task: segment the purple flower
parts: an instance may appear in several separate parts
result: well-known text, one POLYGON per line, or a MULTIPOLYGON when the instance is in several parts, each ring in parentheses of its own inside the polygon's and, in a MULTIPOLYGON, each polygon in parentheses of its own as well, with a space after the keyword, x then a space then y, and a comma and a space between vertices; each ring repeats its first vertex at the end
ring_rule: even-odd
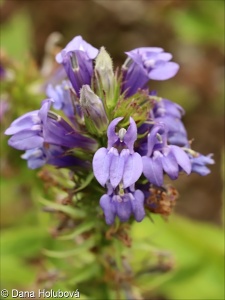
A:
POLYGON ((123 128, 120 129, 118 133, 115 133, 115 128, 118 123, 124 118, 118 117, 111 122, 109 126, 107 131, 108 141, 108 145, 107 149, 103 147, 98 150, 95 154, 93 160, 93 168, 94 174, 99 183, 104 187, 106 183, 110 182, 110 183, 114 189, 122 182, 123 184, 123 189, 127 188, 133 184, 138 180, 142 173, 142 169, 143 169, 141 156, 137 153, 133 151, 134 143, 137 138, 137 128, 134 121, 130 116, 130 125, 127 130, 123 128))
POLYGON ((210 172, 210 170, 205 166, 208 164, 213 164, 216 162, 211 158, 213 155, 214 154, 209 154, 206 156, 203 155, 199 153, 198 152, 197 156, 191 156, 190 154, 191 168, 191 172, 197 173, 198 174, 202 176, 205 176, 209 174, 210 172))
POLYGON ((152 183, 157 186, 163 186, 163 170, 173 180, 177 179, 179 171, 183 170, 189 175, 191 171, 191 164, 190 160, 188 156, 183 149, 177 146, 173 145, 167 145, 167 136, 164 124, 158 124, 153 127, 148 137, 148 149, 147 155, 142 157, 143 163, 143 172, 146 178, 152 183))
POLYGON ((108 193, 102 196, 100 200, 100 205, 104 212, 106 223, 109 225, 113 224, 116 216, 118 216, 121 221, 124 222, 128 221, 128 220, 132 214, 135 218, 139 223, 143 219, 145 215, 144 204, 144 195, 141 190, 136 190, 132 187, 126 189, 121 192, 118 188, 114 191, 111 185, 109 183, 108 188, 108 193))
POLYGON ((57 145, 64 147, 73 148, 82 148, 88 150, 93 150, 93 145, 95 148, 96 144, 95 141, 87 137, 81 135, 74 130, 61 116, 57 115, 49 110, 52 102, 49 98, 43 102, 41 109, 27 113, 14 121, 10 126, 5 132, 6 135, 13 135, 9 140, 9 145, 17 149, 22 150, 28 150, 34 148, 40 147, 44 142, 47 143, 57 145))
POLYGON ((86 84, 90 85, 93 72, 93 59, 98 55, 98 50, 83 40, 81 36, 77 36, 59 53, 57 54, 56 59, 58 63, 62 63, 67 75, 70 80, 73 87, 78 96, 79 96, 82 85, 86 84))
POLYGON ((141 60, 139 60, 139 63, 134 62, 131 58, 127 58, 127 59, 122 67, 123 80, 122 83, 122 93, 126 92, 125 93, 126 96, 129 97, 136 93, 140 89, 146 88, 149 80, 149 77, 147 72, 143 66, 141 60))
POLYGON ((128 57, 123 66, 123 83, 122 92, 127 91, 127 96, 131 96, 132 94, 136 93, 139 88, 145 88, 147 83, 149 79, 158 80, 166 80, 175 76, 179 69, 179 65, 177 63, 171 62, 172 56, 170 53, 166 53, 162 48, 152 47, 141 47, 125 53, 129 56, 128 57))
POLYGON ((63 60, 66 54, 70 53, 69 52, 78 50, 86 53, 88 57, 88 58, 93 59, 97 56, 98 52, 98 49, 97 49, 88 43, 80 36, 75 36, 72 41, 70 41, 67 45, 61 52, 56 55, 56 60, 59 64, 63 63, 63 60))
POLYGON ((90 60, 85 52, 79 51, 74 51, 65 55, 63 62, 64 67, 68 77, 69 78, 74 89, 77 95, 79 96, 82 85, 86 84, 90 85, 93 72, 93 67, 92 60, 90 60))
POLYGON ((161 101, 156 102, 152 112, 154 121, 157 123, 164 123, 167 129, 168 140, 170 144, 181 146, 185 146, 188 145, 187 133, 185 128, 181 120, 182 116, 184 115, 184 111, 182 107, 179 105, 171 101, 166 99, 162 99, 161 101))
POLYGON ((178 104, 166 99, 161 99, 161 101, 158 101, 155 105, 153 109, 154 115, 157 119, 157 117, 162 117, 167 116, 167 115, 172 117, 181 119, 184 114, 185 113, 183 108, 179 105, 178 104))
POLYGON ((53 106, 56 110, 60 110, 64 111, 65 115, 69 117, 74 116, 74 110, 72 101, 72 87, 70 82, 65 80, 60 84, 55 86, 54 86, 51 84, 48 85, 46 91, 46 95, 54 100, 53 105, 53 106))
POLYGON ((72 155, 68 155, 66 152, 67 149, 59 146, 43 143, 42 147, 30 149, 25 152, 21 157, 27 160, 28 166, 31 169, 35 169, 40 167, 44 165, 45 164, 53 165, 57 167, 64 167, 75 168, 79 166, 86 167, 89 165, 86 161, 83 161, 72 155))
POLYGON ((71 84, 69 80, 64 80, 61 84, 54 86, 51 84, 47 85, 46 93, 48 97, 54 99, 53 106, 56 110, 62 110, 69 119, 75 124, 76 124, 78 119, 83 119, 83 115, 77 98, 76 99, 75 93, 71 84))
POLYGON ((171 101, 166 99, 162 99, 162 100, 156 102, 154 107, 152 111, 152 116, 156 124, 157 123, 164 123, 166 128, 167 128, 167 134, 169 143, 172 144, 182 146, 188 145, 187 133, 185 128, 181 120, 182 116, 184 115, 184 111, 182 107, 179 105, 171 101))

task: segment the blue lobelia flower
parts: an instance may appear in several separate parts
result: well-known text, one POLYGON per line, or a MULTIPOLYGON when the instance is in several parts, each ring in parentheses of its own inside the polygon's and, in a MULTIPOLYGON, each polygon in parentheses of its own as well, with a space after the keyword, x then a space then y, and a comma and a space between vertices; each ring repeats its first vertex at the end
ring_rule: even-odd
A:
MULTIPOLYGON (((72 148, 80 148, 85 150, 94 151, 97 145, 95 141, 89 137, 83 136, 78 133, 61 117, 49 110, 52 102, 50 99, 45 99, 42 103, 41 109, 27 113, 15 120, 5 132, 6 135, 12 135, 8 142, 9 145, 20 150, 27 150, 24 155, 23 158, 30 160, 30 165, 33 169, 44 164, 44 161, 49 161, 56 165, 56 161, 54 161, 54 155, 59 158, 59 154, 61 159, 57 159, 60 167, 64 161, 66 163, 65 155, 66 151, 72 148)), ((70 157, 70 162, 71 161, 72 157, 70 157)))
POLYGON ((57 110, 62 110, 76 128, 79 128, 78 124, 83 122, 83 114, 79 103, 79 99, 77 97, 69 80, 65 80, 60 84, 53 86, 52 84, 48 84, 47 88, 46 89, 46 93, 48 97, 53 99, 53 107, 57 110))
POLYGON ((156 124, 152 129, 148 136, 147 153, 146 155, 142 157, 143 163, 143 172, 146 178, 152 183, 157 186, 163 186, 163 171, 173 180, 177 179, 179 172, 183 170, 189 175, 191 171, 191 163, 189 157, 181 147, 173 145, 167 145, 167 135, 164 124, 156 124))
POLYGON ((165 99, 161 99, 161 100, 156 102, 153 108, 152 113, 152 119, 157 123, 164 123, 166 128, 167 128, 167 135, 169 143, 172 144, 182 146, 186 146, 189 144, 186 130, 181 120, 182 116, 184 115, 184 111, 182 107, 179 105, 169 100, 165 99))
POLYGON ((140 89, 145 88, 147 83, 149 79, 158 80, 166 80, 175 76, 179 69, 179 65, 174 62, 170 62, 173 56, 169 53, 164 52, 163 48, 153 47, 141 47, 125 53, 129 56, 122 67, 123 77, 123 83, 122 92, 126 91, 126 95, 130 96, 135 93, 140 89))
POLYGON ((42 147, 30 149, 25 151, 25 153, 21 156, 22 158, 27 160, 28 167, 31 169, 35 169, 40 167, 46 164, 53 165, 57 167, 67 167, 71 169, 73 169, 77 167, 90 168, 90 166, 87 161, 82 161, 82 160, 72 155, 67 154, 67 152, 68 148, 62 147, 55 145, 44 143, 42 147))
POLYGON ((75 131, 73 127, 66 122, 62 117, 50 111, 49 110, 52 102, 49 98, 43 101, 41 109, 27 113, 15 120, 5 132, 6 135, 13 135, 9 140, 9 145, 17 149, 22 150, 26 150, 39 147, 43 144, 43 142, 70 148, 82 148, 88 150, 93 150, 97 143, 92 139, 81 135, 75 131))
POLYGON ((118 187, 115 191, 109 183, 108 186, 108 193, 103 195, 100 199, 100 205, 104 212, 106 223, 110 225, 114 223, 115 217, 118 216, 121 221, 125 222, 129 219, 132 214, 135 218, 139 223, 143 219, 145 215, 144 204, 144 193, 140 190, 135 190, 134 185, 121 191, 118 187))
POLYGON ((104 187, 106 183, 110 182, 110 183, 114 189, 121 183, 123 184, 123 188, 125 189, 132 185, 138 180, 142 173, 143 168, 141 156, 138 153, 134 152, 134 143, 137 138, 137 129, 136 124, 130 116, 130 124, 127 130, 123 128, 120 129, 118 133, 115 133, 115 128, 118 123, 124 118, 118 117, 112 121, 108 127, 107 133, 108 139, 108 145, 107 149, 103 147, 99 149, 95 154, 93 160, 93 168, 94 174, 99 183, 104 187))
POLYGON ((98 49, 97 49, 88 43, 80 36, 76 36, 71 40, 63 50, 56 55, 56 61, 60 64, 62 63, 65 55, 72 51, 78 50, 86 53, 87 55, 90 59, 94 59, 97 55, 98 53, 98 49))
POLYGON ((47 88, 46 89, 46 95, 54 100, 53 105, 53 107, 57 110, 62 110, 65 114, 66 116, 70 118, 70 117, 74 116, 74 108, 75 102, 73 106, 72 91, 72 87, 70 81, 66 80, 65 80, 60 84, 53 86, 52 84, 48 84, 47 88))
POLYGON ((65 70, 67 75, 70 80, 73 87, 75 91, 78 96, 80 95, 80 89, 84 83, 90 85, 93 72, 93 59, 98 55, 98 50, 83 40, 81 36, 77 36, 70 42, 68 44, 61 52, 56 55, 56 61, 61 64, 63 64, 65 70))

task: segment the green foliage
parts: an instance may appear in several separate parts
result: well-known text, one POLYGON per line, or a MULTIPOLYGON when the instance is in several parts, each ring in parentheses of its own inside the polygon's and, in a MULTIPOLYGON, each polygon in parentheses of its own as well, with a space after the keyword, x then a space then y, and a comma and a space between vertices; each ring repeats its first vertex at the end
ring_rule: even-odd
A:
POLYGON ((175 260, 173 271, 164 274, 160 276, 154 276, 146 270, 146 274, 138 280, 142 291, 146 293, 160 293, 172 300, 185 299, 201 300, 204 299, 220 300, 224 299, 224 259, 223 255, 224 251, 224 238, 223 231, 219 228, 208 224, 191 221, 174 215, 167 224, 163 220, 158 217, 154 217, 154 224, 151 224, 147 219, 140 224, 134 224, 133 229, 133 237, 136 243, 135 250, 136 256, 140 255, 139 251, 142 252, 142 259, 146 258, 146 265, 148 262, 149 251, 161 253, 155 248, 152 249, 152 244, 159 249, 167 249, 164 254, 168 254, 172 255, 172 261, 175 260))

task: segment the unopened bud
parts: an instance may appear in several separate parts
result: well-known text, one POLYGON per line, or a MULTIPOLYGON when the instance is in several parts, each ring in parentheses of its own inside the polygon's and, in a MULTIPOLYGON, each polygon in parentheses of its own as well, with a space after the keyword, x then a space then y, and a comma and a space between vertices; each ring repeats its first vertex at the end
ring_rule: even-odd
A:
POLYGON ((94 125, 98 132, 103 132, 101 131, 107 130, 106 129, 108 125, 108 120, 103 104, 101 100, 91 89, 89 85, 83 85, 80 91, 80 104, 85 117, 85 120, 91 119, 94 125))
POLYGON ((113 65, 112 60, 111 58, 107 52, 104 47, 101 47, 100 51, 96 59, 95 72, 96 72, 97 80, 99 81, 99 85, 109 97, 113 97, 114 85, 114 80, 113 65))

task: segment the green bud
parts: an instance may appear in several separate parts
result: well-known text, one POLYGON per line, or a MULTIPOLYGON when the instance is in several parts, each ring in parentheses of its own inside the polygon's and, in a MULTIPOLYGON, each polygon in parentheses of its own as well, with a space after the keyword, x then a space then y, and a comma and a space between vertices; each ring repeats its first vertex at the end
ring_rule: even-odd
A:
POLYGON ((80 105, 84 114, 85 120, 85 122, 90 132, 96 134, 100 134, 106 131, 108 124, 108 120, 103 104, 101 100, 91 89, 89 85, 83 85, 80 91, 80 105))
POLYGON ((95 72, 96 75, 99 88, 103 90, 109 100, 112 100, 114 95, 115 79, 113 69, 113 65, 112 60, 110 56, 107 52, 104 47, 101 47, 100 51, 96 59, 95 72))

